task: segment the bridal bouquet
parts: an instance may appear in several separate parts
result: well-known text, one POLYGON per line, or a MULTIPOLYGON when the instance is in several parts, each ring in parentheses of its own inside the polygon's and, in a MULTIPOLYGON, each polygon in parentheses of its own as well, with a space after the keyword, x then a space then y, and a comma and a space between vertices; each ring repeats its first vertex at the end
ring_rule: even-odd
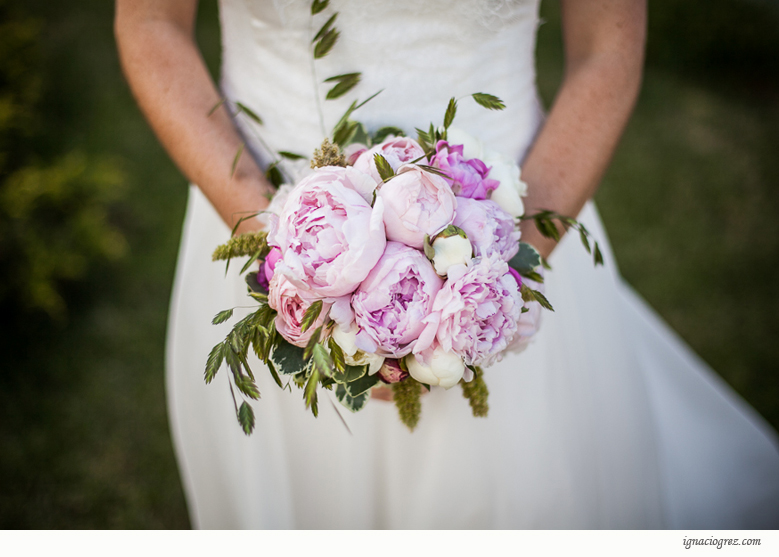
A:
MULTIPOLYGON (((597 243, 591 248, 587 230, 575 220, 548 211, 526 216, 521 198, 527 193, 517 164, 510 158, 483 148, 479 140, 451 126, 459 104, 453 97, 447 106, 442 126, 418 130, 414 140, 395 127, 382 128, 371 135, 349 117, 360 105, 354 102, 334 130, 332 144, 327 138, 313 154, 310 173, 293 185, 285 183, 277 162, 271 165, 267 176, 280 187, 263 216, 268 225, 265 231, 235 236, 213 254, 215 261, 250 256, 243 269, 250 296, 259 303, 257 309, 236 323, 223 342, 214 347, 207 360, 205 380, 210 383, 224 362, 231 371, 231 382, 248 400, 260 397, 248 359, 250 350, 264 363, 280 388, 303 388, 306 406, 318 415, 318 389, 332 390, 341 404, 355 413, 366 406, 373 386, 389 384, 402 421, 413 431, 420 417, 422 388, 461 386, 475 416, 486 416, 488 409, 483 370, 500 359, 507 350, 522 350, 535 330, 541 308, 553 309, 541 290, 545 263, 533 246, 520 241, 519 222, 531 218, 544 236, 560 239, 555 221, 578 230, 586 249, 593 251, 596 264, 602 262, 597 243)), ((237 409, 239 422, 248 435, 255 427, 252 408, 245 400, 237 409)), ((494 95, 475 93, 472 100, 490 110, 502 110, 505 105, 494 95)), ((354 73, 329 79, 341 95, 355 84, 354 73)), ((220 325, 234 315, 232 309, 220 312, 212 322, 220 325)), ((327 39, 333 17, 320 32, 319 43, 327 39)), ((259 121, 250 109, 238 104, 242 112, 259 121)), ((303 157, 281 152, 282 157, 293 159, 303 157)))

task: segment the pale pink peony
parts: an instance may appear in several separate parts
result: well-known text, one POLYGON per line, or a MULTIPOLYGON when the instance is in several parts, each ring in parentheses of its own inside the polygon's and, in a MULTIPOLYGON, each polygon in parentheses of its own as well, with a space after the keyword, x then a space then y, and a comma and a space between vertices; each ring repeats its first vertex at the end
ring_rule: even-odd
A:
POLYGON ((322 167, 301 181, 290 194, 278 219, 271 222, 268 243, 281 249, 282 257, 276 264, 275 274, 283 274, 295 285, 313 298, 334 298, 351 293, 365 278, 383 254, 386 241, 383 220, 383 202, 378 198, 373 209, 364 197, 365 180, 375 184, 369 177, 352 168, 322 167))
POLYGON ((301 323, 310 303, 301 296, 297 287, 281 274, 275 274, 270 282, 268 300, 270 307, 278 312, 275 321, 276 329, 284 339, 296 346, 305 347, 316 329, 324 323, 331 305, 330 303, 325 303, 316 321, 305 333, 301 331, 301 323))
POLYGON ((439 169, 448 176, 447 181, 457 196, 478 199, 486 199, 491 192, 501 186, 499 181, 488 178, 490 168, 481 160, 476 158, 466 159, 463 155, 463 145, 451 145, 442 139, 436 146, 436 153, 430 161, 430 165, 439 169))
POLYGON ((509 261, 519 250, 520 232, 516 225, 516 220, 503 210, 495 203, 489 200, 480 200, 464 198, 459 198, 457 202, 457 209, 453 224, 465 232, 473 247, 475 255, 488 257, 494 253, 498 253, 504 261, 509 261))
POLYGON ((378 182, 382 181, 375 164, 374 155, 378 153, 382 155, 387 161, 394 171, 397 171, 402 165, 411 163, 421 158, 418 162, 422 164, 427 164, 427 160, 424 156, 424 151, 418 143, 412 139, 404 137, 396 137, 392 136, 380 144, 373 147, 360 153, 354 164, 355 168, 371 176, 378 182))
POLYGON ((359 329, 355 341, 360 350, 392 358, 400 358, 412 352, 424 327, 423 319, 430 313, 432 304, 443 283, 428 260, 420 251, 396 242, 388 242, 384 255, 365 280, 354 293, 351 300, 356 322, 359 329))
MULTIPOLYGON (((542 306, 536 301, 524 303, 529 310, 521 315, 517 325, 517 331, 512 341, 506 349, 514 353, 519 353, 525 350, 539 330, 543 312, 542 306)), ((536 282, 530 279, 523 278, 519 280, 523 280, 531 289, 544 292, 544 284, 536 282)), ((544 272, 543 268, 539 267, 537 271, 543 276, 544 272)))
POLYGON ((422 249, 425 235, 433 236, 447 226, 452 223, 457 202, 451 189, 444 179, 412 165, 400 167, 398 175, 381 186, 378 191, 378 198, 384 201, 384 221, 388 240, 396 241, 418 249, 422 249))
POLYGON ((452 266, 448 272, 448 279, 437 295, 433 305, 433 312, 426 320, 426 328, 419 340, 419 346, 430 345, 433 335, 445 351, 450 351, 462 357, 466 364, 488 366, 498 360, 514 336, 523 303, 515 280, 508 271, 508 264, 497 255, 487 258, 475 258, 467 265, 452 266))

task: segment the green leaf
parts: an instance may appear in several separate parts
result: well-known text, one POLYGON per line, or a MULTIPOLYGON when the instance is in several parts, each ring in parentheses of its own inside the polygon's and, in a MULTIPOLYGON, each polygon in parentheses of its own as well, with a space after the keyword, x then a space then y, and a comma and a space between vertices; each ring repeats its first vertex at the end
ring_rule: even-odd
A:
POLYGON ((282 339, 280 343, 274 348, 271 358, 280 373, 287 375, 294 375, 306 370, 308 363, 303 356, 304 348, 297 347, 282 339))
POLYGON ((321 336, 322 326, 319 326, 315 331, 309 340, 306 347, 305 346, 303 357, 307 360, 310 358, 314 347, 320 340, 321 336))
POLYGON ((597 265, 602 265, 604 264, 604 260, 602 254, 598 245, 595 241, 594 248, 594 263, 597 267, 597 265))
POLYGON ((254 400, 260 399, 260 394, 259 390, 254 381, 249 378, 244 376, 240 381, 236 381, 236 385, 241 392, 248 397, 254 400))
POLYGON ((591 249, 587 235, 585 229, 581 228, 579 230, 580 239, 583 245, 588 253, 591 253, 591 249))
POLYGON ((277 188, 281 186, 284 182, 283 176, 276 162, 273 162, 267 169, 265 173, 266 177, 271 184, 277 188))
POLYGON ((345 365, 343 372, 338 372, 334 375, 334 379, 339 383, 345 384, 356 381, 366 375, 368 371, 368 365, 357 366, 345 365))
POLYGON ((259 301, 267 301, 267 296, 268 292, 263 290, 261 286, 257 280, 258 271, 252 271, 254 272, 247 273, 244 278, 249 290, 258 296, 251 296, 259 301))
POLYGON ((508 261, 508 265, 515 270, 521 275, 535 270, 541 263, 541 257, 538 251, 531 245, 525 242, 519 242, 519 251, 512 259, 508 261))
POLYGON ((422 169, 428 172, 449 180, 451 180, 450 176, 441 170, 435 167, 427 165, 418 164, 417 166, 422 169))
POLYGON ((482 106, 488 109, 493 110, 502 110, 506 107, 502 100, 495 96, 490 94, 482 93, 474 93, 472 96, 475 101, 482 106))
POLYGON ((377 96, 382 92, 383 92, 383 89, 381 89, 357 105, 356 106, 354 110, 356 110, 363 106, 377 96))
POLYGON ((383 181, 388 180, 396 175, 394 171, 386 159, 380 153, 374 153, 374 161, 378 172, 383 181))
POLYGON ((520 273, 522 277, 532 280, 538 283, 543 283, 545 278, 538 273, 534 271, 526 271, 522 273, 520 273))
POLYGON ((313 0, 311 7, 311 15, 315 15, 319 13, 325 9, 329 4, 329 0, 313 0))
POLYGON ((307 158, 303 156, 298 154, 286 151, 280 151, 279 150, 278 155, 289 160, 303 160, 307 158))
POLYGON ((334 365, 329 353, 328 353, 323 344, 318 343, 314 345, 312 352, 312 358, 313 366, 318 372, 321 377, 332 377, 334 365))
POLYGON ((241 143, 232 162, 230 176, 231 178, 235 173, 235 171, 240 158, 245 148, 245 143, 241 143))
POLYGON ((385 126, 376 131, 373 135, 372 139, 372 143, 376 144, 380 143, 385 140, 388 136, 392 135, 396 136, 401 137, 405 136, 405 132, 401 129, 393 126, 385 126))
POLYGON ((253 410, 247 402, 242 402, 237 415, 239 423, 247 436, 251 434, 255 426, 255 418, 253 410))
POLYGON ((358 128, 358 122, 347 121, 341 126, 335 130, 333 137, 333 142, 339 146, 344 147, 350 143, 358 128))
POLYGON ((449 102, 445 115, 444 120, 444 128, 448 129, 452 123, 455 117, 457 109, 457 102, 453 96, 449 102))
POLYGON ((556 241, 560 241, 560 235, 559 231, 552 220, 543 214, 535 215, 534 221, 537 228, 544 237, 553 239, 556 241))
POLYGON ((207 117, 209 117, 215 112, 223 105, 225 104, 226 100, 225 98, 222 98, 210 109, 207 115, 207 117))
POLYGON ((363 124, 358 121, 355 132, 350 139, 350 143, 360 143, 365 145, 369 145, 370 141, 370 137, 367 132, 363 124))
POLYGON ((370 397, 370 392, 366 392, 356 397, 350 396, 343 385, 339 384, 336 389, 336 397, 342 405, 352 412, 357 412, 363 409, 370 397))
POLYGON ((230 309, 221 311, 213 318, 212 323, 214 325, 220 324, 226 321, 232 317, 234 309, 230 309))
POLYGON ((542 293, 537 290, 532 289, 525 284, 522 284, 521 289, 521 293, 522 297, 525 302, 530 302, 535 301, 539 303, 542 307, 551 311, 555 311, 547 299, 542 293))
POLYGON ((318 416, 317 395, 316 391, 320 377, 317 367, 313 366, 304 389, 304 397, 306 405, 306 408, 311 408, 314 416, 318 416))
POLYGON ((332 15, 320 29, 314 37, 311 42, 314 43, 318 40, 330 30, 332 26, 338 15, 337 11, 336 13, 332 15))
POLYGON ((335 367, 336 373, 344 374, 346 368, 345 357, 344 353, 340 346, 336 343, 332 335, 328 340, 328 345, 330 349, 330 355, 333 361, 335 367))
POLYGON ((339 98, 355 87, 360 81, 361 77, 361 73, 350 73, 329 78, 324 81, 327 82, 338 82, 326 95, 326 100, 331 100, 339 98))
POLYGON ((423 241, 423 248, 425 256, 431 261, 435 258, 435 251, 431 243, 429 234, 425 234, 423 241))
POLYGON ((236 106, 238 107, 239 111, 244 113, 252 120, 259 125, 263 125, 263 122, 259 115, 251 109, 245 105, 239 102, 236 102, 236 106))
POLYGON ((208 357, 205 372, 205 380, 206 384, 209 384, 217 374, 224 360, 224 350, 225 346, 223 342, 213 347, 208 357))
POLYGON ((263 251, 259 250, 253 254, 252 255, 243 266, 239 273, 240 274, 242 274, 246 272, 253 263, 257 261, 257 260, 260 256, 262 252, 263 251))
POLYGON ((272 361, 269 360, 266 362, 269 370, 274 380, 279 387, 283 389, 283 386, 280 378, 278 374, 272 361))
POLYGON ((339 31, 335 29, 329 29, 316 44, 314 50, 314 58, 319 59, 327 55, 332 49, 336 43, 340 35, 339 31))
POLYGON ((350 396, 355 397, 360 395, 366 392, 380 381, 379 373, 376 373, 372 375, 366 374, 354 381, 344 384, 347 392, 350 396))
POLYGON ((431 149, 435 142, 435 138, 429 135, 428 132, 424 131, 419 128, 415 128, 418 138, 418 142, 425 152, 427 152, 431 149))
POLYGON ((310 305, 307 309, 301 321, 301 332, 305 333, 315 322, 319 316, 323 307, 323 300, 317 300, 310 305))

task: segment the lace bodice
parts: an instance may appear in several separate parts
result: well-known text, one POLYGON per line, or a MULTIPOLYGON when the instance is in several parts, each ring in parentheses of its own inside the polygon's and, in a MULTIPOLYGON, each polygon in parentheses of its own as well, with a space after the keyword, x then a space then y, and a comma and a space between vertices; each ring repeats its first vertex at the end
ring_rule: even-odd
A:
POLYGON ((227 99, 241 101, 259 113, 265 122, 261 128, 242 118, 239 122, 254 152, 261 152, 257 134, 273 149, 309 154, 323 139, 312 74, 311 39, 328 17, 338 10, 336 25, 342 36, 329 55, 313 63, 321 100, 331 84, 320 84, 327 77, 355 71, 362 72, 362 82, 348 94, 334 101, 322 101, 325 132, 329 132, 353 100, 366 98, 377 91, 384 91, 353 115, 371 129, 393 124, 413 133, 413 128, 441 122, 448 99, 482 91, 500 96, 508 105, 504 112, 487 112, 467 98, 460 105, 456 125, 480 136, 487 145, 522 158, 542 118, 535 85, 534 55, 538 0, 471 0, 419 2, 415 0, 332 0, 330 6, 312 20, 309 0, 221 0, 223 48, 222 87, 227 99))

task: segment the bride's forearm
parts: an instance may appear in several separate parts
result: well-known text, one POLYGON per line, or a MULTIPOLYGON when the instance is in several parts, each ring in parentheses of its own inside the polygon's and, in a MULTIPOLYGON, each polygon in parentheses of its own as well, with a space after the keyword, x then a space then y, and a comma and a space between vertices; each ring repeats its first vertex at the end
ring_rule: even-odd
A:
MULTIPOLYGON (((548 118, 522 166, 522 178, 530 186, 526 206, 528 214, 544 208, 574 217, 594 194, 614 151, 634 105, 641 79, 645 30, 645 2, 641 0, 616 2, 571 0, 562 3, 566 62, 566 74, 548 118)), ((542 237, 531 222, 524 222, 523 239, 538 247, 543 256, 549 256, 556 242, 542 237)))
MULTIPOLYGON (((115 29, 122 66, 135 97, 159 139, 186 177, 201 188, 227 224, 231 226, 248 213, 267 206, 265 194, 272 189, 251 157, 244 153, 231 177, 231 169, 234 158, 241 145, 241 140, 225 107, 219 109, 210 116, 209 112, 219 101, 220 97, 207 71, 193 37, 196 2, 192 0, 117 0, 115 29)), ((241 231, 257 228, 259 223, 253 219, 242 224, 241 231)))

